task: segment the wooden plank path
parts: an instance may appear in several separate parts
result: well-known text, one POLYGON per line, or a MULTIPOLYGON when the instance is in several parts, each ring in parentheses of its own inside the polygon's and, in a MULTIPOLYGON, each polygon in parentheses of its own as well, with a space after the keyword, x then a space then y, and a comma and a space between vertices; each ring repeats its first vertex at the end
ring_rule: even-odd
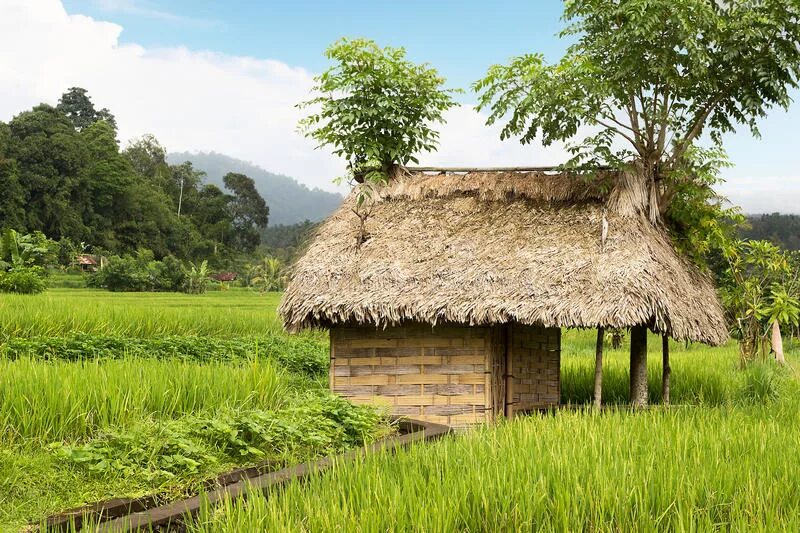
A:
POLYGON ((142 530, 181 530, 184 521, 198 513, 202 507, 211 507, 227 499, 245 498, 251 493, 261 491, 295 480, 302 480, 327 469, 337 462, 347 461, 377 453, 388 452, 417 443, 438 439, 452 431, 450 426, 414 420, 400 420, 398 426, 402 434, 378 441, 368 446, 350 451, 340 455, 320 459, 270 472, 263 472, 269 465, 238 470, 216 479, 231 482, 206 493, 163 505, 158 505, 156 497, 148 497, 132 500, 111 500, 59 515, 47 521, 45 526, 47 531, 78 531, 86 522, 94 522, 92 530, 106 532, 122 532, 142 530))

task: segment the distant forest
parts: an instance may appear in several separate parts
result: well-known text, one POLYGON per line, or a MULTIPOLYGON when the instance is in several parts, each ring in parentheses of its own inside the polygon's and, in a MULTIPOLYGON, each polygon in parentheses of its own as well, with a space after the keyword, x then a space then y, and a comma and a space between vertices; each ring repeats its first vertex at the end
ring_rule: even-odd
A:
POLYGON ((222 176, 219 185, 205 183, 204 174, 188 162, 168 165, 166 151, 153 136, 146 135, 119 149, 114 115, 107 109, 96 110, 85 89, 72 88, 61 97, 57 106, 42 104, 18 114, 8 124, 0 122, 0 225, 23 233, 38 231, 57 241, 68 241, 92 253, 127 254, 149 249, 157 259, 169 255, 188 260, 211 258, 220 264, 237 255, 253 253, 260 244, 261 236, 269 221, 269 210, 251 178, 241 173, 229 172, 222 176))
POLYGON ((747 227, 740 228, 740 236, 743 238, 759 240, 768 240, 785 249, 792 250, 800 250, 800 215, 772 213, 773 214, 753 215, 747 217, 747 227))

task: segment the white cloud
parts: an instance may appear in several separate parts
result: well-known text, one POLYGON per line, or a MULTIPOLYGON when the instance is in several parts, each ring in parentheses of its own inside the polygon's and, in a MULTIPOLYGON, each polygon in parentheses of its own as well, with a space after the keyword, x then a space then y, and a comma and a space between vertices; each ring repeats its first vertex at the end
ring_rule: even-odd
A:
MULTIPOLYGON (((313 73, 275 60, 233 56, 183 48, 153 49, 118 43, 122 26, 67 13, 59 0, 0 0, 4 16, 0 23, 0 87, 0 120, 8 120, 16 113, 44 101, 54 104, 62 92, 74 84, 87 89, 98 107, 107 107, 116 115, 122 141, 151 132, 171 151, 216 151, 254 162, 269 170, 293 176, 310 185, 333 189, 331 179, 343 172, 344 164, 324 150, 315 150, 312 142, 297 134, 294 127, 302 112, 293 106, 309 96, 313 73)), ((560 162, 560 150, 546 152, 540 148, 521 147, 515 142, 500 142, 497 129, 484 127, 484 119, 470 107, 463 106, 448 113, 438 153, 423 155, 422 163, 458 165, 544 164, 560 162)), ((147 5, 124 0, 103 0, 108 8, 131 9, 147 5)))
POLYGON ((732 178, 718 188, 719 192, 729 200, 731 204, 743 206, 745 214, 757 214, 778 212, 783 213, 800 213, 800 176, 785 176, 781 177, 768 176, 764 177, 744 177, 732 178))
MULTIPOLYGON (((266 169, 295 177, 307 184, 333 190, 332 178, 342 174, 345 165, 325 149, 314 150, 314 144, 294 131, 302 112, 293 106, 309 96, 313 73, 277 60, 235 56, 183 48, 153 49, 118 42, 123 27, 84 16, 67 14, 60 0, 0 0, 0 120, 8 121, 14 114, 42 102, 55 103, 59 95, 70 86, 86 87, 98 107, 107 107, 116 115, 123 144, 133 137, 152 132, 170 151, 216 151, 256 163, 266 169)), ((440 151, 420 156, 422 165, 468 166, 545 165, 562 163, 567 157, 563 147, 520 146, 515 140, 500 142, 498 128, 484 126, 485 118, 466 105, 447 112, 447 125, 442 127, 440 151)), ((723 189, 733 202, 744 204, 746 211, 800 211, 791 198, 799 198, 798 180, 773 178, 750 180, 734 178, 723 189)), ((96 0, 110 10, 135 10, 155 16, 172 16, 146 0, 96 0)))

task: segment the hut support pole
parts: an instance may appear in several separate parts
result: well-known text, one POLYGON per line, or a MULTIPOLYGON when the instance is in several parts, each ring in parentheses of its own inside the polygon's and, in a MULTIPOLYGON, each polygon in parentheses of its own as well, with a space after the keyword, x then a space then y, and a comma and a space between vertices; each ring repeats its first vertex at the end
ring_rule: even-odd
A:
POLYGON ((663 361, 662 365, 663 369, 662 374, 662 400, 664 405, 668 406, 670 403, 670 385, 671 369, 669 359, 669 338, 667 335, 663 335, 662 340, 662 355, 663 361))
POLYGON ((603 350, 604 328, 600 326, 597 331, 596 352, 595 377, 594 384, 594 406, 599 409, 601 407, 602 399, 602 368, 603 350))
POLYGON ((509 419, 513 418, 514 414, 514 399, 513 352, 512 344, 513 342, 513 333, 511 326, 507 326, 505 353, 506 360, 505 362, 506 366, 505 371, 506 375, 505 392, 505 416, 509 419))
POLYGON ((644 326, 635 326, 631 328, 630 343, 630 399, 632 407, 637 408, 647 407, 648 399, 647 368, 647 328, 644 326))

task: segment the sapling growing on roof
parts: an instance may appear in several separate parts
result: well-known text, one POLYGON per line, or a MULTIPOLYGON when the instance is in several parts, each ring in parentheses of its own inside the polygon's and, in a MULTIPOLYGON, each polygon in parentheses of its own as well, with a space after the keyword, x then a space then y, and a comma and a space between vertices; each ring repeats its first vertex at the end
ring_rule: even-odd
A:
POLYGON ((326 50, 325 56, 334 62, 333 66, 315 78, 315 97, 297 105, 302 108, 310 107, 313 113, 299 122, 300 131, 323 146, 332 145, 334 155, 343 157, 347 162, 349 177, 358 182, 370 181, 379 183, 387 180, 393 167, 417 161, 416 154, 436 150, 439 134, 431 125, 444 122, 443 112, 456 105, 452 97, 453 90, 444 89, 445 79, 427 63, 417 65, 406 59, 405 48, 379 47, 373 40, 341 38, 326 50))
POLYGON ((455 91, 444 88, 445 80, 428 63, 416 64, 407 60, 405 48, 380 47, 372 40, 343 38, 330 45, 325 54, 335 64, 315 78, 314 97, 299 104, 301 108, 311 107, 312 113, 299 122, 299 130, 322 146, 332 146, 334 154, 347 160, 347 180, 356 183, 357 202, 354 212, 361 222, 357 245, 366 240, 365 222, 370 212, 373 186, 386 183, 394 169, 399 165, 418 162, 416 154, 436 150, 439 135, 432 125, 444 122, 443 112, 456 105, 452 95, 455 91))

